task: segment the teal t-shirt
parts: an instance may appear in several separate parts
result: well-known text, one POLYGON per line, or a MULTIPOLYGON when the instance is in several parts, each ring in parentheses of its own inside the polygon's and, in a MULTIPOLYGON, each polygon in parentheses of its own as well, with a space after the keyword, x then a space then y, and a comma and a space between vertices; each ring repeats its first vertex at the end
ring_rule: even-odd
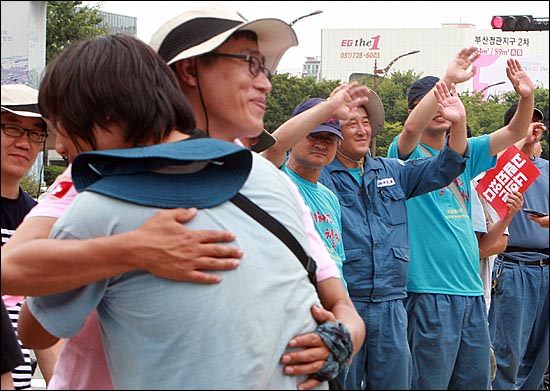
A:
MULTIPOLYGON (((474 296, 483 295, 483 286, 479 273, 479 253, 477 239, 472 225, 470 199, 472 190, 470 184, 471 179, 496 164, 496 156, 490 156, 489 134, 468 139, 471 156, 467 161, 465 170, 455 181, 468 210, 464 211, 448 186, 444 188, 407 200, 407 210, 410 238, 410 260, 407 292, 474 296)), ((388 157, 398 157, 397 136, 388 149, 388 157)), ((417 147, 408 159, 413 159, 427 156, 417 147)), ((434 155, 440 152, 424 145, 434 155)))
POLYGON ((315 183, 306 180, 295 173, 284 164, 281 168, 290 178, 296 185, 303 198, 306 205, 310 208, 315 228, 321 237, 329 253, 340 271, 342 277, 342 281, 347 291, 347 284, 344 278, 343 271, 343 263, 345 260, 344 248, 342 239, 341 208, 337 196, 328 188, 319 182, 315 183))

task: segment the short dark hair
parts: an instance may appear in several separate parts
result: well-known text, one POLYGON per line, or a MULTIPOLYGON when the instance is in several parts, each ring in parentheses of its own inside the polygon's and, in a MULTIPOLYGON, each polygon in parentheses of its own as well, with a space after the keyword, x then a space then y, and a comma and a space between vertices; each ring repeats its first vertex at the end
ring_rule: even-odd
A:
POLYGON ((137 147, 147 141, 158 143, 174 129, 188 134, 196 127, 191 105, 181 90, 176 77, 164 61, 149 45, 138 39, 128 35, 114 34, 75 42, 66 47, 54 60, 47 65, 39 91, 38 103, 43 117, 61 125, 79 149, 79 139, 86 141, 96 150, 97 144, 93 131, 94 125, 107 129, 110 121, 114 121, 123 129, 124 139, 137 147))
MULTIPOLYGON (((518 106, 518 102, 514 102, 505 113, 504 118, 504 126, 508 125, 515 114, 517 110, 518 106)), ((534 108, 533 112, 533 116, 537 118, 539 122, 544 120, 544 116, 542 111, 537 108, 534 108)))

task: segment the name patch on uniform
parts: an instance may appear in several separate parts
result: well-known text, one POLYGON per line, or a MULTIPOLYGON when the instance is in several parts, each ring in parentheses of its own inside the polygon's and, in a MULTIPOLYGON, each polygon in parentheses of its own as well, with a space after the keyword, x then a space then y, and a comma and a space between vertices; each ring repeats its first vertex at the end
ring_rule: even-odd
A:
POLYGON ((377 183, 377 187, 385 187, 395 185, 395 181, 394 178, 390 177, 391 178, 386 178, 378 180, 377 183))

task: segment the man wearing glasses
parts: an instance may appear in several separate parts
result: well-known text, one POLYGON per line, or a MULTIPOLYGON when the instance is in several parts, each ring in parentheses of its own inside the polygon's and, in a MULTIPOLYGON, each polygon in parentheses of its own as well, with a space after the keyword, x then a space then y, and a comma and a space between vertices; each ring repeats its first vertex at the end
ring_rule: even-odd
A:
MULTIPOLYGON (((38 154, 42 149, 47 137, 47 131, 38 109, 38 91, 25 85, 19 84, 1 85, 1 220, 2 246, 6 243, 25 216, 37 203, 34 199, 21 188, 20 183, 34 163, 38 154)), ((32 373, 30 350, 22 348, 25 363, 15 368, 12 372, 15 388, 30 388, 32 373)), ((24 296, 17 296, 3 295, 2 299, 10 315, 14 328, 17 328, 19 313, 24 296)))
POLYGON ((343 264, 345 257, 342 237, 341 210, 337 196, 329 189, 319 182, 322 169, 335 159, 338 147, 343 139, 339 119, 347 119, 354 110, 356 105, 360 105, 365 94, 369 91, 367 87, 355 84, 338 86, 331 95, 330 99, 310 98, 300 103, 295 109, 291 118, 279 127, 273 134, 277 141, 275 145, 263 152, 263 156, 282 169, 295 183, 311 212, 315 227, 331 256, 337 265, 342 275, 343 284, 347 287, 343 274, 343 264))
MULTIPOLYGON (((232 142, 241 142, 259 153, 258 144, 266 148, 275 143, 275 139, 264 129, 264 117, 266 109, 266 97, 272 88, 270 80, 271 74, 288 48, 297 45, 296 35, 290 26, 278 19, 267 18, 249 22, 233 11, 219 4, 211 4, 187 11, 162 25, 152 38, 150 44, 175 72, 181 87, 193 107, 197 129, 201 129, 210 137, 232 142), (249 142, 259 137, 255 149, 249 142), (271 137, 270 143, 263 142, 271 137)), ((317 274, 319 297, 324 307, 346 326, 351 334, 354 352, 358 350, 364 338, 364 326, 347 294, 336 267, 314 227, 309 211, 298 191, 289 179, 285 177, 294 189, 302 211, 312 254, 317 264, 317 274)), ((292 339, 292 347, 300 349, 282 356, 281 361, 286 375, 313 375, 300 385, 305 389, 316 387, 323 381, 334 378, 348 359, 335 355, 317 335, 308 333, 292 339)), ((313 313, 318 323, 327 322, 333 315, 314 308, 313 313)))

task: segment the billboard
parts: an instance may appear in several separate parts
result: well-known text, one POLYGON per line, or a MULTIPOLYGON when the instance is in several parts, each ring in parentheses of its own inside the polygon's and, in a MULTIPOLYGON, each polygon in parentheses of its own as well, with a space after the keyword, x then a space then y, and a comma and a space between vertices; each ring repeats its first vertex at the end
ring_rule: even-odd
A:
POLYGON ((475 46, 479 48, 481 55, 477 61, 478 71, 471 80, 456 87, 458 91, 483 91, 485 98, 490 94, 501 94, 514 89, 506 76, 506 60, 511 57, 517 58, 537 86, 549 88, 549 31, 504 32, 499 30, 475 29, 473 25, 447 25, 443 28, 395 29, 323 29, 321 44, 321 68, 320 75, 322 79, 348 81, 352 75, 374 75, 385 77, 396 71, 405 72, 411 70, 423 76, 431 75, 441 77, 453 57, 464 47, 475 46))

